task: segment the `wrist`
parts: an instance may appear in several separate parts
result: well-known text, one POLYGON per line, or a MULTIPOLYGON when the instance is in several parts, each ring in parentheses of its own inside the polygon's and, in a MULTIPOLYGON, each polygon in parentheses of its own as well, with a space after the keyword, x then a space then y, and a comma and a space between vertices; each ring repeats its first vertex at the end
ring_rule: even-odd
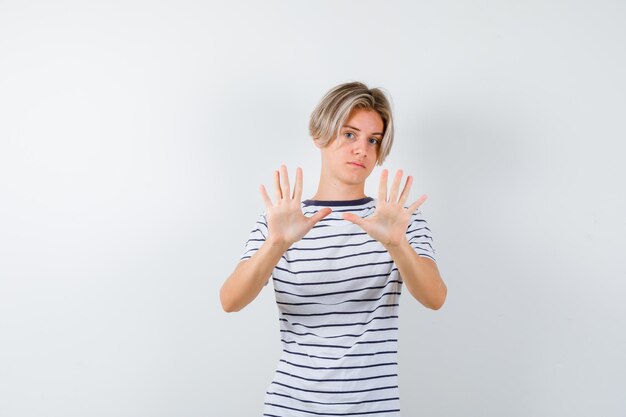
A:
POLYGON ((405 237, 400 240, 396 242, 388 242, 383 244, 383 245, 388 252, 395 252, 400 250, 404 248, 408 245, 408 241, 405 237))
POLYGON ((270 247, 278 249, 281 249, 283 252, 287 250, 291 245, 291 243, 283 239, 277 238, 273 238, 270 235, 266 241, 270 247))

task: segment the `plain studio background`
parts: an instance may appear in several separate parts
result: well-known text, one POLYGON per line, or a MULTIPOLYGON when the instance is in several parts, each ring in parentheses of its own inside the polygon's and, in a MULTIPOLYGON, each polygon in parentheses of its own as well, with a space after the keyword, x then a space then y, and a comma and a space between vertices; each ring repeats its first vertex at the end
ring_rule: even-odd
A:
MULTIPOLYGON (((385 166, 416 176, 411 201, 426 192, 430 197, 421 208, 432 227, 438 264, 450 292, 440 311, 425 309, 404 291, 401 308, 400 375, 402 407, 405 416, 585 416, 622 417, 626 411, 626 304, 624 163, 626 96, 625 2, 505 1, 372 2, 368 1, 276 2, 43 2, 1 2, 0 18, 0 415, 9 417, 60 416, 258 416, 280 351, 277 315, 271 283, 242 313, 225 314, 217 301, 220 286, 236 264, 257 215, 264 209, 257 186, 271 185, 272 171, 285 162, 292 176, 297 165, 304 167, 305 198, 314 195, 319 173, 319 155, 307 133, 308 116, 324 93, 335 84, 358 79, 388 89, 393 99, 397 125, 396 143, 385 166)), ((379 167, 368 181, 368 194, 376 196, 379 167)))

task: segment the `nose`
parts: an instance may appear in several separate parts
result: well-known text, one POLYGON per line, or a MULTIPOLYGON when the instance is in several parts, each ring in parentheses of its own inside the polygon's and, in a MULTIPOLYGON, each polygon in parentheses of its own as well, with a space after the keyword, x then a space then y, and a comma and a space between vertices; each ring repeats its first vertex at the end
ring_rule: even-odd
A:
POLYGON ((353 151, 356 155, 360 155, 367 156, 367 146, 366 139, 360 138, 355 141, 353 147, 353 151))

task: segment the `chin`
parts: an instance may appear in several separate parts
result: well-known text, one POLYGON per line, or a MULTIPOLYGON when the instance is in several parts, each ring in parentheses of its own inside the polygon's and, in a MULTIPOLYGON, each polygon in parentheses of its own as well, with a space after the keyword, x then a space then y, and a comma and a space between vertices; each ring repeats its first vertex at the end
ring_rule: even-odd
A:
POLYGON ((347 175, 343 178, 346 183, 352 185, 358 185, 363 184, 370 174, 368 173, 363 172, 363 173, 355 175, 356 174, 348 175, 347 175))

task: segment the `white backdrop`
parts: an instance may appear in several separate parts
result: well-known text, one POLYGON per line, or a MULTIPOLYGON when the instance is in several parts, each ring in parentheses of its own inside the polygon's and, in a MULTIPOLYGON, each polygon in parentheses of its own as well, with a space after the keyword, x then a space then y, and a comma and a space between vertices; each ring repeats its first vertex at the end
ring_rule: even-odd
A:
MULTIPOLYGON (((37 2, 1 0, 0 9, 0 417, 157 416, 260 416, 263 397, 280 353, 278 323, 271 284, 243 312, 227 314, 219 308, 218 289, 237 263, 250 229, 263 207, 258 188, 281 163, 304 167, 305 198, 314 195, 320 159, 307 134, 308 116, 325 91, 338 83, 355 80, 386 88, 393 98, 397 127, 396 144, 384 166, 416 176, 412 196, 430 195, 422 210, 432 227, 439 268, 449 289, 446 303, 440 311, 427 310, 404 292, 401 310, 400 381, 403 416, 622 417, 626 411, 626 305, 624 156, 626 133, 626 7, 623 1, 433 1, 429 2, 317 1, 212 2, 200 1, 37 2)), ((375 196, 379 168, 368 183, 368 193, 375 196)))

